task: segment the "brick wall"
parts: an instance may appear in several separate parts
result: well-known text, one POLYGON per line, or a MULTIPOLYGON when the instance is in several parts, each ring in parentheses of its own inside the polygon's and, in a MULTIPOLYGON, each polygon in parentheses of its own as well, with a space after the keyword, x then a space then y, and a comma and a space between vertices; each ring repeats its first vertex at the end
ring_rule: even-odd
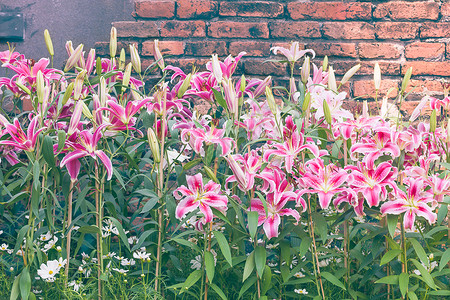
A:
MULTIPOLYGON (((349 84, 350 96, 366 98, 374 94, 372 79, 374 62, 379 61, 383 76, 381 88, 385 92, 391 87, 398 87, 401 82, 401 77, 411 65, 413 69, 412 85, 416 87, 409 99, 418 99, 427 93, 434 95, 442 95, 441 80, 450 78, 450 2, 442 1, 291 1, 220 1, 198 0, 136 0, 134 16, 136 21, 115 22, 121 46, 137 42, 145 65, 153 62, 151 45, 154 39, 159 39, 162 53, 170 56, 166 61, 189 71, 193 64, 202 68, 213 52, 223 57, 229 54, 236 55, 241 51, 248 52, 237 70, 241 73, 261 76, 272 75, 277 81, 284 81, 287 75, 286 68, 281 68, 278 63, 264 61, 274 58, 269 49, 276 45, 286 45, 291 41, 299 41, 303 47, 313 49, 317 55, 317 64, 327 54, 337 74, 342 75, 355 64, 361 63, 361 69, 349 84)), ((107 52, 106 43, 98 43, 99 52, 107 52)))

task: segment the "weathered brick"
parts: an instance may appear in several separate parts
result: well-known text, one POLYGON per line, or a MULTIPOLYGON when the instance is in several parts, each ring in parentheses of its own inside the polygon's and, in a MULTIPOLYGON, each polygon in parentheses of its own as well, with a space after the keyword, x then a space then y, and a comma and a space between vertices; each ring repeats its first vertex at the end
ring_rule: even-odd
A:
POLYGON ((166 65, 172 65, 180 68, 184 71, 188 73, 191 72, 193 67, 195 67, 199 70, 206 70, 206 64, 209 60, 210 59, 186 58, 181 58, 173 59, 169 58, 164 61, 166 61, 166 65))
POLYGON ((177 0, 177 17, 183 19, 194 19, 203 18, 208 19, 217 16, 218 10, 218 5, 217 1, 201 0, 177 0))
POLYGON ((445 53, 445 43, 437 43, 419 42, 415 42, 410 44, 406 45, 405 50, 405 57, 411 59, 440 59, 444 57, 445 53))
POLYGON ((206 56, 210 57, 213 54, 217 54, 221 56, 227 55, 227 47, 226 42, 222 41, 198 41, 193 42, 187 42, 186 45, 186 52, 185 50, 186 55, 201 56, 206 56))
MULTIPOLYGON (((358 80, 353 82, 353 97, 360 97, 364 99, 370 99, 375 97, 375 92, 376 92, 373 80, 358 80)), ((385 79, 381 81, 380 89, 378 93, 379 99, 383 96, 385 96, 389 89, 393 87, 398 88, 400 80, 385 79)), ((389 94, 389 98, 395 98, 399 92, 395 89, 389 94)))
POLYGON ((268 62, 263 60, 253 59, 246 59, 244 62, 244 68, 245 74, 250 74, 267 76, 269 75, 282 76, 287 74, 285 64, 276 62, 268 62))
MULTIPOLYGON (((374 70, 375 62, 367 61, 350 61, 344 60, 346 61, 330 61, 330 65, 334 66, 335 73, 338 75, 342 75, 346 73, 350 68, 359 63, 361 64, 361 68, 359 69, 358 74, 363 75, 369 75, 373 76, 374 70)), ((379 64, 382 76, 385 75, 399 75, 401 71, 401 65, 399 62, 389 61, 380 61, 379 64)), ((318 66, 322 64, 322 62, 317 62, 318 66)))
POLYGON ((170 18, 174 17, 175 9, 175 1, 171 0, 135 0, 135 12, 134 16, 136 17, 156 19, 159 18, 170 18))
POLYGON ((420 37, 423 38, 438 37, 442 37, 446 38, 450 36, 450 28, 449 23, 444 22, 444 23, 423 23, 420 32, 420 37))
POLYGON ((284 8, 283 4, 275 2, 261 1, 239 1, 235 2, 221 2, 219 12, 219 16, 232 16, 255 17, 260 17, 275 18, 281 16, 284 12, 284 8))
MULTIPOLYGON (((180 41, 158 41, 158 46, 160 50, 163 55, 183 55, 184 53, 184 43, 180 41)), ((153 56, 154 54, 154 41, 146 41, 142 43, 142 55, 147 56, 153 56)))
POLYGON ((298 22, 293 22, 280 21, 276 22, 272 22, 268 25, 271 31, 271 36, 275 38, 279 37, 286 38, 303 38, 308 37, 313 38, 317 38, 321 37, 320 26, 319 22, 310 21, 298 22))
POLYGON ((446 76, 450 76, 450 62, 448 61, 435 62, 431 61, 408 61, 403 64, 401 71, 403 75, 409 67, 413 67, 412 74, 415 75, 425 75, 446 76))
POLYGON ((270 54, 271 43, 267 42, 253 41, 240 41, 236 42, 231 42, 229 46, 229 50, 230 54, 234 55, 234 56, 238 54, 243 51, 247 52, 246 56, 269 56, 270 54))
MULTIPOLYGON (((415 109, 420 102, 420 100, 413 101, 409 100, 411 97, 408 97, 407 101, 403 101, 400 110, 404 116, 408 119, 409 117, 415 109)), ((426 105, 421 111, 420 117, 421 116, 426 116, 429 118, 430 114, 431 116, 431 111, 432 111, 429 105, 426 105)), ((414 97, 419 99, 422 97, 420 94, 420 97, 414 97)), ((436 94, 429 94, 432 95, 438 95, 436 94)), ((415 95, 409 94, 413 96, 412 97, 415 95)), ((439 111, 438 114, 439 116, 439 111)))
POLYGON ((215 38, 234 38, 238 37, 245 38, 269 38, 269 31, 267 23, 261 22, 246 22, 224 21, 217 21, 209 23, 208 35, 215 38))
POLYGON ((380 22, 375 24, 375 34, 378 39, 413 39, 417 37, 420 25, 418 23, 408 22, 380 22))
POLYGON ((392 59, 399 58, 403 51, 403 46, 397 44, 391 43, 359 43, 358 47, 359 49, 359 54, 361 58, 369 58, 388 59, 392 59))
POLYGON ((340 43, 308 43, 307 48, 314 50, 317 56, 325 56, 325 55, 329 56, 350 57, 355 58, 357 57, 356 44, 354 43, 340 43))
POLYGON ((398 1, 390 1, 386 3, 381 3, 377 5, 373 13, 374 18, 389 18, 393 20, 437 20, 439 17, 439 3, 434 2, 430 1, 418 1, 414 2, 398 1))
POLYGON ((202 21, 163 21, 161 25, 161 36, 166 37, 205 37, 205 23, 202 21))
MULTIPOLYGON (((108 56, 110 55, 109 42, 96 42, 95 45, 96 55, 101 56, 108 56)), ((133 44, 136 46, 139 44, 136 42, 132 42, 118 41, 117 44, 117 54, 119 54, 123 48, 128 56, 129 54, 129 45, 133 44)))
POLYGON ((341 2, 290 2, 287 6, 291 18, 295 20, 302 19, 313 19, 336 20, 367 20, 371 19, 371 3, 367 3, 351 2, 347 3, 341 2))
POLYGON ((440 80, 423 80, 411 79, 406 89, 406 93, 410 93, 414 94, 423 95, 427 94, 434 95, 438 95, 443 94, 442 84, 440 80))
POLYGON ((148 37, 159 37, 159 31, 156 23, 152 21, 141 21, 137 22, 131 21, 122 21, 118 22, 113 22, 113 26, 117 29, 117 37, 139 37, 143 38, 148 37))
POLYGON ((364 22, 327 22, 323 24, 323 33, 324 37, 334 39, 375 39, 375 33, 374 26, 368 23, 364 22))
POLYGON ((450 2, 446 2, 446 3, 441 4, 441 11, 442 17, 446 20, 448 20, 450 17, 450 2))

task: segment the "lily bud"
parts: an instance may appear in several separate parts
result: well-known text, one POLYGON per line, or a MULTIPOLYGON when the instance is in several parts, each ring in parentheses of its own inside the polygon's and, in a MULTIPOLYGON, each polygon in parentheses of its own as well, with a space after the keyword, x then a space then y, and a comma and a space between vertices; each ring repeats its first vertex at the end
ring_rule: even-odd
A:
POLYGON ((155 133, 152 128, 148 128, 147 135, 148 133, 148 139, 149 145, 153 155, 154 161, 154 162, 159 163, 161 160, 159 145, 158 140, 155 133))
POLYGON ((44 37, 47 49, 49 53, 53 58, 54 55, 54 50, 51 38, 48 30, 46 28, 44 31, 44 37))
POLYGON ((310 92, 307 92, 304 99, 302 106, 302 111, 305 112, 306 112, 309 107, 311 98, 310 92))
POLYGON ((212 71, 214 76, 220 85, 221 81, 222 83, 223 75, 222 70, 220 64, 217 54, 213 54, 212 57, 212 71))
POLYGON ((329 106, 326 100, 324 98, 323 105, 323 109, 326 122, 330 125, 332 124, 332 120, 331 113, 329 106))
POLYGON ((86 66, 87 75, 89 76, 91 73, 93 69, 95 62, 95 58, 96 54, 95 49, 91 49, 88 55, 85 68, 86 66))
POLYGON ((158 42, 158 40, 155 40, 154 43, 154 57, 157 62, 158 66, 162 69, 166 68, 165 67, 165 65, 163 57, 159 49, 158 42))
POLYGON ((359 64, 353 67, 345 73, 342 79, 340 84, 343 85, 348 82, 351 77, 360 69, 361 65, 362 64, 359 64))
POLYGON ((74 50, 73 48, 72 41, 67 41, 65 45, 66 51, 68 56, 71 56, 73 54, 74 50))
POLYGON ((422 99, 416 107, 412 113, 410 118, 409 121, 412 122, 416 120, 420 115, 422 111, 422 110, 427 103, 430 98, 429 96, 426 96, 422 98, 422 99))
POLYGON ((219 183, 219 182, 212 169, 205 165, 204 168, 205 171, 209 178, 213 181, 217 183, 219 183))
POLYGON ((276 105, 272 90, 269 86, 266 86, 265 89, 265 93, 267 102, 270 109, 273 114, 276 114, 277 112, 277 105, 276 105))
POLYGON ((43 101, 45 93, 45 84, 44 80, 43 73, 39 70, 36 77, 36 88, 37 96, 39 103, 43 103, 43 101))
POLYGON ((110 46, 109 44, 110 50, 110 57, 112 58, 116 56, 117 46, 117 31, 115 27, 112 27, 110 33, 110 46))
POLYGON ((126 56, 125 50, 126 49, 122 48, 120 53, 119 62, 119 66, 118 66, 120 70, 123 70, 125 68, 126 56))
POLYGON ((246 80, 244 73, 241 77, 240 84, 240 92, 243 93, 245 92, 247 82, 246 81, 246 80))
POLYGON ((80 60, 83 50, 83 44, 80 44, 72 53, 66 63, 64 70, 64 72, 66 72, 73 68, 80 60))
POLYGON ((412 67, 410 67, 406 72, 402 82, 401 91, 402 95, 404 93, 409 82, 412 74, 412 67))
POLYGON ((238 108, 239 102, 233 82, 230 81, 232 80, 224 80, 223 82, 224 96, 226 103, 228 111, 231 115, 233 115, 235 120, 239 119, 238 118, 238 108))
POLYGON ((332 91, 337 91, 337 87, 336 82, 334 71, 332 66, 329 67, 328 76, 328 88, 332 91))
POLYGON ((84 79, 86 74, 86 70, 81 70, 83 71, 79 72, 75 80, 74 89, 74 100, 79 100, 82 90, 84 83, 84 79))
POLYGON ((369 111, 368 104, 367 100, 364 100, 363 102, 362 117, 364 118, 368 118, 369 116, 369 111))
POLYGON ((437 122, 436 109, 433 109, 431 114, 430 121, 430 132, 433 132, 433 134, 436 130, 437 122))
POLYGON ((191 84, 190 81, 191 81, 192 73, 189 73, 183 81, 183 82, 178 91, 177 96, 178 98, 182 98, 185 93, 191 84))
POLYGON ((81 119, 81 118, 83 111, 83 103, 82 101, 78 101, 75 106, 72 116, 71 116, 67 134, 69 136, 73 134, 77 128, 81 119))
POLYGON ((310 59, 307 55, 304 61, 303 65, 301 69, 301 81, 305 84, 306 84, 310 75, 310 59))
POLYGON ((93 118, 93 116, 91 112, 88 107, 84 101, 79 101, 77 102, 81 102, 83 115, 89 119, 92 120, 93 118))
POLYGON ((132 95, 134 100, 141 100, 144 98, 137 92, 137 88, 131 81, 130 86, 131 93, 132 95))
POLYGON ((131 62, 133 67, 136 72, 136 73, 140 74, 141 72, 141 61, 138 52, 136 48, 132 43, 130 46, 131 62))
POLYGON ((450 143, 450 118, 448 119, 447 130, 447 142, 450 143))
POLYGON ((107 97, 107 87, 106 82, 103 76, 102 78, 101 76, 100 80, 99 89, 99 93, 100 97, 99 99, 102 107, 104 107, 106 105, 107 97))
POLYGON ((122 91, 124 91, 128 88, 129 80, 130 82, 131 72, 131 67, 132 67, 131 63, 129 63, 126 68, 123 77, 123 82, 122 91))
POLYGON ((376 63, 374 69, 374 81, 375 89, 378 90, 380 89, 381 81, 381 72, 380 67, 378 63, 376 63))
POLYGON ((18 87, 23 91, 29 95, 31 95, 31 91, 28 88, 18 81, 15 82, 15 83, 17 87, 18 87))
POLYGON ((322 66, 322 70, 326 70, 328 67, 328 56, 325 56, 323 62, 322 66))
POLYGON ((64 94, 62 102, 62 105, 65 105, 71 96, 73 91, 74 85, 74 84, 72 81, 67 87, 64 94))
POLYGON ((100 74, 101 76, 102 70, 101 58, 99 57, 97 57, 96 62, 96 73, 99 77, 100 74))

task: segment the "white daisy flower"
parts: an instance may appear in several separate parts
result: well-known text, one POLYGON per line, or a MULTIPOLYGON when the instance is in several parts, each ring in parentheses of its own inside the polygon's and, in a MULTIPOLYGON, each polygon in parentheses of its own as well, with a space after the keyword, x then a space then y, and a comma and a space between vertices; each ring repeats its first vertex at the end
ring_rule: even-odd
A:
POLYGON ((306 295, 309 293, 305 290, 307 289, 295 289, 294 292, 298 294, 306 295))
POLYGON ((40 268, 37 272, 37 273, 43 280, 50 281, 54 280, 55 275, 59 273, 60 267, 59 262, 56 260, 52 260, 47 262, 47 264, 41 264, 40 268))
POLYGON ((0 250, 5 251, 7 251, 9 246, 5 243, 4 243, 0 246, 0 250))

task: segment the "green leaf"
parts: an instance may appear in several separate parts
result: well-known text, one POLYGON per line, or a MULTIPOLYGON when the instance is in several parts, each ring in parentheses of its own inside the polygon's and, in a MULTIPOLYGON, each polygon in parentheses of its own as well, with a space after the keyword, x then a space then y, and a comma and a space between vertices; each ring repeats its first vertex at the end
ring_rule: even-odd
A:
POLYGON ((101 234, 101 230, 96 226, 92 225, 87 225, 79 228, 78 231, 82 233, 95 234, 101 234))
POLYGON ((299 253, 297 254, 301 257, 303 257, 306 253, 311 245, 312 239, 308 237, 303 237, 300 246, 298 250, 299 253))
POLYGON ((260 279, 261 278, 262 278, 266 262, 266 251, 265 247, 261 246, 257 246, 254 252, 255 252, 255 262, 257 273, 260 279))
POLYGON ((112 217, 105 217, 108 218, 111 220, 118 230, 119 234, 119 236, 124 244, 130 252, 130 249, 127 237, 121 223, 116 219, 112 217))
POLYGON ((219 296, 222 300, 227 300, 227 298, 225 294, 218 286, 213 283, 210 283, 209 285, 219 296))
POLYGON ((159 201, 159 197, 156 196, 156 197, 149 198, 145 203, 143 207, 141 212, 142 214, 147 212, 153 209, 158 202, 159 201))
POLYGON ((184 283, 180 292, 180 294, 187 290, 193 285, 200 279, 202 275, 202 271, 200 270, 195 270, 190 274, 184 283))
POLYGON ((226 216, 219 210, 213 207, 210 207, 215 217, 217 217, 229 225, 232 226, 232 225, 226 216))
POLYGON ((424 282, 431 288, 436 289, 436 286, 431 275, 429 273, 421 263, 414 259, 410 259, 419 271, 420 272, 424 282))
POLYGON ((448 205, 441 205, 438 211, 437 217, 437 221, 436 224, 439 225, 440 225, 447 215, 448 211, 448 205))
POLYGON ((248 227, 250 235, 250 236, 253 240, 254 238, 255 237, 258 225, 258 219, 259 215, 258 212, 254 211, 249 211, 248 213, 247 211, 248 221, 248 227))
POLYGON ((17 252, 22 244, 23 242, 23 240, 30 227, 29 225, 24 225, 19 231, 17 235, 16 244, 14 248, 14 249, 13 253, 17 253, 17 252))
POLYGON ((443 254, 440 261, 439 266, 439 271, 443 271, 442 270, 447 264, 450 260, 450 248, 448 248, 443 254))
POLYGON ((200 248, 195 244, 187 240, 176 238, 172 238, 171 241, 173 241, 179 244, 189 247, 197 252, 201 252, 200 248))
POLYGON ((398 215, 391 215, 389 214, 385 217, 387 218, 387 222, 389 234, 390 234, 392 238, 394 237, 396 226, 397 228, 398 219, 398 215))
POLYGON ((321 214, 316 212, 312 214, 313 224, 314 224, 314 228, 319 234, 322 240, 322 242, 325 242, 327 239, 327 223, 325 217, 321 214))
POLYGON ((202 162, 202 159, 200 158, 196 158, 198 159, 195 159, 183 165, 183 170, 188 170, 202 162))
POLYGON ((228 242, 223 234, 224 233, 222 233, 218 231, 213 231, 214 236, 216 239, 218 243, 222 253, 225 258, 231 267, 233 266, 232 261, 230 248, 228 242))
POLYGON ((28 267, 26 267, 22 270, 19 282, 20 292, 22 299, 28 299, 29 295, 31 291, 31 279, 28 267))
POLYGON ((131 251, 134 251, 140 248, 143 243, 144 243, 147 238, 147 237, 156 232, 158 232, 157 230, 153 229, 149 229, 142 233, 138 240, 138 243, 132 247, 131 251))
POLYGON ((328 272, 322 272, 319 274, 331 283, 341 288, 341 289, 346 290, 345 286, 344 285, 341 281, 339 281, 337 277, 336 277, 332 274, 328 272))
POLYGON ((217 178, 212 169, 205 165, 204 168, 205 171, 209 178, 213 181, 217 183, 219 183, 218 179, 217 178))
POLYGON ((53 140, 49 137, 51 136, 45 136, 43 140, 42 149, 42 153, 45 160, 49 165, 51 167, 55 167, 56 165, 55 161, 55 157, 53 149, 53 140))
POLYGON ((269 266, 265 265, 264 274, 263 272, 262 281, 262 294, 266 294, 266 292, 270 289, 271 285, 272 274, 271 269, 269 266))
POLYGON ((382 278, 378 279, 380 280, 375 281, 375 283, 384 284, 397 285, 399 282, 399 275, 389 275, 391 276, 386 276, 382 278))
POLYGON ((213 161, 214 151, 214 145, 209 145, 206 151, 205 163, 206 165, 204 167, 211 165, 212 159, 213 161))
POLYGON ((407 293, 408 289, 409 281, 409 274, 402 272, 399 276, 399 287, 403 298, 404 298, 406 293, 407 293))
POLYGON ((58 130, 58 148, 57 150, 58 152, 62 150, 64 147, 66 139, 66 132, 63 130, 58 130))
POLYGON ((429 267, 429 262, 428 257, 420 243, 415 239, 414 238, 410 238, 409 240, 411 243, 415 251, 419 258, 426 267, 429 267))
POLYGON ((412 291, 409 291, 408 294, 409 299, 412 300, 418 300, 418 298, 416 294, 412 291))
POLYGON ((20 275, 16 277, 13 283, 10 296, 10 300, 16 300, 19 296, 20 293, 19 282, 21 275, 20 275))
POLYGON ((249 288, 255 284, 257 280, 256 276, 250 278, 243 284, 239 293, 238 299, 240 299, 249 288))
POLYGON ((13 204, 18 201, 26 197, 29 197, 29 192, 25 191, 18 193, 11 197, 8 201, 4 202, 0 202, 0 204, 13 204))
POLYGON ((214 257, 212 253, 208 251, 206 251, 204 255, 205 255, 205 263, 206 273, 210 283, 211 282, 212 282, 214 277, 215 267, 214 261, 214 257))
POLYGON ((255 260, 254 262, 255 251, 254 251, 247 257, 246 262, 244 268, 243 274, 243 278, 242 282, 243 282, 250 276, 253 271, 255 267, 255 260))
POLYGON ((39 161, 36 160, 33 164, 33 188, 36 190, 38 190, 40 185, 39 176, 40 178, 40 166, 39 161))
POLYGON ((402 250, 397 249, 393 249, 384 254, 380 261, 380 266, 385 264, 389 262, 396 257, 401 253, 402 253, 402 250))
POLYGON ((261 201, 265 210, 266 218, 268 217, 268 208, 266 200, 266 197, 262 195, 259 191, 255 191, 255 193, 256 193, 258 197, 261 201))
POLYGON ((225 109, 227 109, 227 105, 225 100, 222 94, 218 91, 214 89, 212 89, 213 93, 214 93, 215 99, 219 105, 223 107, 225 109))
POLYGON ((432 291, 428 292, 429 295, 444 296, 450 296, 450 290, 438 290, 436 291, 432 291))

